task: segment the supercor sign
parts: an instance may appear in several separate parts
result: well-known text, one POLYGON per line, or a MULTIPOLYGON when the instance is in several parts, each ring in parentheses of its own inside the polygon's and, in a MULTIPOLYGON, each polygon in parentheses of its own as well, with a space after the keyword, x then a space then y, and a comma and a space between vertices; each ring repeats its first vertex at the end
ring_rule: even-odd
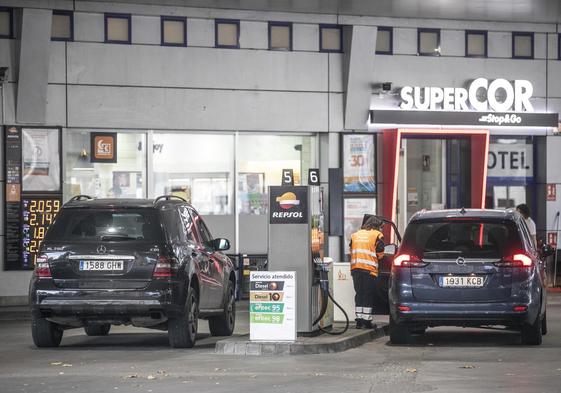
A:
POLYGON ((432 87, 404 86, 400 91, 401 102, 400 108, 406 110, 423 110, 466 111, 473 111, 486 112, 490 111, 501 112, 534 112, 530 99, 533 94, 533 86, 531 82, 526 80, 516 80, 512 82, 502 78, 495 79, 491 81, 485 78, 477 78, 471 82, 467 88, 447 87, 432 87))

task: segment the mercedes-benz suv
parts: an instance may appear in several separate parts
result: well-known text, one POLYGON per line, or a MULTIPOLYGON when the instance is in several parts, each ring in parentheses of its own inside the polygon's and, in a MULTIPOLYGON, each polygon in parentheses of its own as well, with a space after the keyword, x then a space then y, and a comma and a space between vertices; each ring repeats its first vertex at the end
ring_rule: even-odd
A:
POLYGON ((547 331, 546 306, 547 301, 546 276, 544 258, 553 251, 547 246, 538 252, 522 216, 514 210, 492 210, 462 209, 460 210, 425 211, 414 214, 406 228, 398 254, 393 259, 389 296, 390 310, 390 342, 401 344, 409 342, 411 334, 423 333, 427 327, 440 326, 467 326, 504 325, 509 328, 520 330, 523 343, 531 345, 539 345, 547 331))
POLYGON ((182 199, 171 196, 163 196, 156 199, 92 199, 86 196, 76 196, 64 205, 45 236, 30 284, 30 302, 32 313, 32 334, 35 345, 39 347, 54 347, 60 345, 64 329, 83 327, 89 336, 108 335, 111 325, 128 325, 167 330, 171 347, 191 347, 195 344, 199 318, 208 319, 211 335, 231 335, 235 325, 235 275, 233 262, 222 252, 230 248, 227 239, 214 239, 197 211, 182 199))

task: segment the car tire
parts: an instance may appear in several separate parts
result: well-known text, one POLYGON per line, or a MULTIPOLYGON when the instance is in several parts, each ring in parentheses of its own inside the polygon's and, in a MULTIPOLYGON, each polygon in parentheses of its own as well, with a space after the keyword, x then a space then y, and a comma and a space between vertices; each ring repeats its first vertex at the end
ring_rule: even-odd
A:
POLYGON ((409 333, 416 335, 422 335, 426 333, 426 328, 416 328, 418 329, 414 329, 409 333))
POLYGON ((547 329, 547 312, 545 312, 541 322, 542 328, 541 326, 542 334, 542 335, 546 335, 548 330, 547 329))
POLYGON ((109 333, 111 326, 110 324, 103 324, 101 325, 88 325, 84 326, 85 333, 89 336, 105 336, 109 333))
POLYGON ((539 312, 535 319, 533 323, 529 324, 525 323, 522 327, 521 334, 522 339, 522 343, 526 345, 540 345, 542 342, 542 322, 539 312))
POLYGON ((390 340, 391 344, 407 344, 410 342, 411 334, 407 325, 402 323, 397 323, 390 314, 389 330, 390 340))
POLYGON ((196 291, 193 287, 190 287, 187 296, 184 314, 175 318, 170 318, 168 321, 168 335, 169 343, 172 348, 191 348, 195 345, 198 326, 198 295, 196 291))
POLYGON ((51 322, 44 318, 35 318, 35 316, 32 320, 32 336, 34 343, 38 347, 59 347, 63 334, 63 329, 56 324, 51 322))
POLYGON ((232 336, 235 327, 236 311, 235 296, 234 285, 232 281, 229 281, 225 296, 226 296, 223 313, 219 316, 209 318, 209 329, 212 336, 232 336))

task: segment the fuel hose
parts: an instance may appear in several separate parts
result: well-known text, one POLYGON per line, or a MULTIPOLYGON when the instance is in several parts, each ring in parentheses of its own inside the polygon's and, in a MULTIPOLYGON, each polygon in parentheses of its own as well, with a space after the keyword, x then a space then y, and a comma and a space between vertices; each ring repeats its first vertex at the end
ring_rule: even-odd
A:
POLYGON ((319 330, 329 335, 341 335, 345 333, 348 329, 350 324, 348 315, 344 309, 332 296, 329 290, 329 283, 326 271, 320 271, 320 278, 321 298, 322 302, 321 310, 319 315, 314 322, 312 326, 314 326, 319 323, 324 316, 326 312, 329 300, 329 299, 341 310, 345 317, 346 321, 345 328, 341 331, 333 331, 327 330, 319 326, 319 330))

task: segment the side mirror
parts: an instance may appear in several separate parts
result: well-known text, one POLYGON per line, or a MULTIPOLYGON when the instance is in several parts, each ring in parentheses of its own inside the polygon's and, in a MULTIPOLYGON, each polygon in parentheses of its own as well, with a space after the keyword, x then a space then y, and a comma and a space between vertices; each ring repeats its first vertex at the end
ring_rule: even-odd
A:
POLYGON ((224 238, 218 238, 213 240, 213 248, 217 251, 225 251, 229 249, 230 249, 230 241, 224 238))
POLYGON ((547 257, 554 254, 555 252, 555 250, 551 245, 547 244, 543 244, 541 248, 541 253, 542 257, 547 257))
POLYGON ((397 252, 397 245, 393 244, 389 244, 385 246, 384 250, 384 254, 387 255, 392 256, 396 254, 397 252))

